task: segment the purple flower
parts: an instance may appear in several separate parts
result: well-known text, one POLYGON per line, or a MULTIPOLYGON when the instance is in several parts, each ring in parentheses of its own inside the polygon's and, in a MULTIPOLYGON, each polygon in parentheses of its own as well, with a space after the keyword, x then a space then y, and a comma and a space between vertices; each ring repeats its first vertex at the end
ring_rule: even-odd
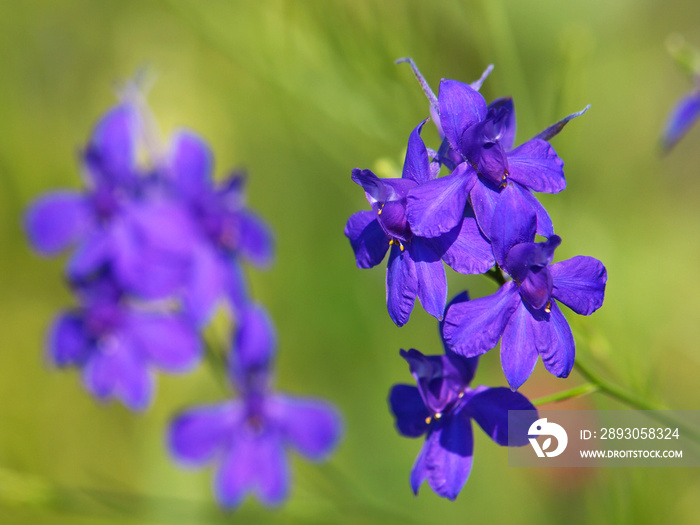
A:
POLYGON ((352 179, 364 189, 373 211, 360 211, 349 218, 344 233, 349 238, 359 268, 370 268, 380 263, 391 246, 386 279, 387 308, 392 319, 399 327, 408 321, 417 296, 427 312, 438 319, 442 319, 447 293, 446 278, 442 260, 460 273, 474 274, 486 271, 494 264, 490 245, 480 232, 470 207, 462 207, 460 218, 450 230, 439 236, 425 238, 414 234, 406 214, 407 198, 409 192, 435 179, 439 165, 430 161, 427 149, 419 135, 424 121, 411 133, 401 179, 380 179, 369 170, 353 170, 352 179))
POLYGON ((193 368, 200 356, 200 343, 196 331, 186 318, 176 312, 146 310, 132 305, 111 279, 104 277, 91 282, 88 287, 80 290, 82 307, 58 315, 51 331, 49 349, 49 359, 59 367, 74 366, 82 369, 84 386, 99 399, 116 397, 132 410, 142 410, 148 406, 152 396, 153 386, 152 367, 169 372, 183 372, 193 368))
POLYGON ((574 363, 575 344, 569 325, 554 299, 558 300, 580 315, 589 315, 598 309, 603 303, 607 273, 601 262, 591 257, 581 256, 550 265, 555 250, 562 240, 556 235, 541 243, 534 243, 537 219, 534 211, 521 209, 517 186, 508 183, 495 210, 492 227, 492 241, 496 262, 514 279, 504 284, 494 295, 473 300, 453 303, 446 311, 443 334, 450 349, 466 357, 474 357, 489 351, 501 338, 501 361, 505 375, 512 389, 518 389, 531 374, 540 355, 548 372, 560 377, 567 377, 574 363))
POLYGON ((274 356, 275 338, 271 323, 262 308, 254 306, 242 313, 230 364, 230 377, 241 393, 241 399, 193 409, 183 413, 172 422, 169 434, 170 449, 175 458, 185 465, 198 467, 212 461, 220 462, 214 481, 214 490, 221 505, 228 508, 238 507, 248 492, 253 492, 265 505, 277 505, 283 502, 288 494, 290 482, 286 448, 292 448, 314 462, 326 459, 336 446, 341 434, 341 421, 336 411, 330 404, 314 399, 294 397, 270 392, 270 368, 274 356))
POLYGON ((219 186, 215 186, 212 177, 213 156, 206 143, 200 137, 188 132, 179 132, 172 142, 165 179, 167 185, 188 212, 198 231, 199 238, 192 248, 194 260, 192 282, 185 294, 185 302, 193 318, 201 325, 209 319, 217 300, 227 297, 235 312, 247 302, 247 293, 239 262, 241 258, 257 266, 268 266, 273 258, 273 239, 268 226, 246 207, 243 190, 244 176, 238 173, 233 174, 219 186))
POLYGON ((700 76, 695 78, 695 87, 691 92, 683 96, 679 102, 675 105, 670 114, 667 121, 661 138, 664 151, 668 152, 690 129, 700 117, 700 76))
MULTIPOLYGON (((411 372, 417 383, 417 387, 403 384, 395 385, 390 392, 389 401, 390 408, 396 420, 396 426, 400 434, 413 438, 426 434, 426 439, 412 469, 410 481, 413 492, 417 495, 420 486, 425 479, 438 495, 454 500, 468 479, 472 466, 473 440, 471 419, 475 420, 491 439, 503 446, 508 445, 508 410, 532 410, 532 417, 521 423, 525 430, 537 417, 535 407, 523 396, 506 388, 469 387, 477 366, 478 358, 466 359, 447 350, 445 355, 427 357, 413 348, 407 352, 402 350, 401 355, 408 362, 411 372)), ((513 442, 511 437, 511 445, 524 446, 528 440, 513 442)))
POLYGON ((188 278, 192 232, 188 220, 177 206, 159 199, 147 199, 143 196, 142 179, 136 160, 140 122, 137 110, 129 104, 123 104, 109 111, 97 124, 83 155, 83 165, 86 176, 87 188, 85 192, 63 191, 46 195, 33 204, 27 213, 25 221, 27 232, 34 247, 43 255, 52 255, 73 245, 77 248, 69 263, 68 271, 71 280, 84 280, 108 267, 122 287, 143 298, 161 298, 171 294, 188 278))
MULTIPOLYGON (((435 179, 410 191, 407 197, 407 216, 415 235, 434 237, 453 229, 462 216, 464 208, 469 200, 483 233, 490 238, 489 229, 500 191, 506 182, 513 182, 521 186, 522 206, 534 209, 538 219, 538 233, 545 236, 553 235, 552 220, 530 191, 553 193, 561 192, 566 186, 563 170, 563 163, 547 140, 557 134, 569 120, 584 113, 587 108, 563 119, 513 150, 515 135, 515 116, 512 98, 497 99, 488 105, 478 90, 483 78, 471 85, 452 80, 442 79, 438 98, 424 87, 431 103, 431 111, 438 114, 436 121, 440 134, 446 138, 439 152, 440 161, 455 170, 449 175, 435 179)), ((417 73, 422 85, 428 86, 421 75, 417 73)))

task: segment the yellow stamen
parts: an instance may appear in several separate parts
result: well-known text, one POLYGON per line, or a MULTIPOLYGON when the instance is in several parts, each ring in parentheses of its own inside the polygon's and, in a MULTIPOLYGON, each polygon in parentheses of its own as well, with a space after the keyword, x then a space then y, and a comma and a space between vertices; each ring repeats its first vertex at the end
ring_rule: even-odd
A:
POLYGON ((551 301, 548 301, 544 309, 546 313, 550 313, 551 311, 551 301))
POLYGON ((442 414, 438 412, 434 416, 436 420, 437 420, 441 419, 442 415, 442 414))
POLYGON ((390 239, 389 244, 390 246, 394 244, 394 240, 392 239, 390 239))
POLYGON ((402 253, 404 250, 405 249, 403 244, 399 242, 400 250, 402 253))
POLYGON ((425 422, 425 423, 429 425, 431 423, 432 419, 430 416, 426 417, 425 422))

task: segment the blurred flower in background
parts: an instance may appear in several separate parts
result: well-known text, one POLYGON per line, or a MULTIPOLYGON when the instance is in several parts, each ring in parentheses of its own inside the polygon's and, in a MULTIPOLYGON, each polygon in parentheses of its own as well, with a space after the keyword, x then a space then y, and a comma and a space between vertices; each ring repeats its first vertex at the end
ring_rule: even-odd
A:
POLYGON ((190 371, 202 357, 200 332, 211 320, 219 303, 225 303, 229 324, 236 324, 236 336, 227 356, 230 381, 238 388, 242 399, 185 413, 173 423, 170 441, 173 455, 184 462, 199 464, 219 454, 222 464, 215 483, 216 497, 223 507, 236 507, 248 491, 255 491, 263 503, 276 506, 286 499, 290 486, 285 448, 291 446, 311 460, 326 459, 341 438, 341 416, 328 402, 273 394, 270 388, 276 336, 265 310, 250 301, 240 262, 269 267, 273 257, 273 239, 269 227, 245 205, 243 173, 235 172, 217 186, 213 180, 213 156, 206 142, 190 131, 177 132, 165 154, 151 116, 139 91, 130 84, 124 101, 101 118, 82 156, 88 187, 85 192, 55 192, 36 201, 26 213, 25 226, 33 246, 47 256, 72 246, 75 250, 66 274, 79 306, 59 315, 51 332, 48 356, 56 366, 81 368, 86 389, 100 400, 116 398, 134 411, 149 408, 153 395, 153 368, 169 373, 190 371), (146 159, 136 159, 139 151, 146 153, 146 159))
POLYGON ((700 117, 700 51, 686 43, 683 38, 678 35, 674 35, 667 40, 667 49, 682 70, 688 74, 693 85, 692 89, 680 99, 672 109, 668 117, 661 135, 661 141, 664 152, 670 151, 690 130, 700 117))
POLYGON ((170 428, 169 437, 170 449, 175 458, 186 465, 199 466, 214 460, 220 463, 215 479, 214 488, 218 501, 225 507, 237 507, 247 493, 252 492, 266 505, 279 505, 287 498, 290 484, 289 468, 285 450, 291 447, 311 461, 326 460, 338 443, 342 431, 340 416, 330 404, 316 399, 294 397, 273 392, 271 388, 271 376, 276 344, 273 326, 267 314, 260 306, 252 305, 242 314, 241 326, 236 332, 230 360, 229 378, 241 395, 241 399, 222 404, 188 410, 175 419, 170 428))

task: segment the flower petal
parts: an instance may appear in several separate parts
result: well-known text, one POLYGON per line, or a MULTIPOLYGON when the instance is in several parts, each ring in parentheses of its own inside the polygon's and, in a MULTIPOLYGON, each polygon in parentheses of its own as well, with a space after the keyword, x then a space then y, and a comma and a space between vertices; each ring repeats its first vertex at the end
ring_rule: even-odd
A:
POLYGON ((468 478, 471 470, 473 450, 473 435, 470 421, 466 414, 460 412, 434 424, 424 444, 411 476, 412 485, 416 494, 422 480, 427 479, 429 485, 439 496, 454 500, 462 489, 468 478))
POLYGON ((471 206, 478 225, 485 238, 489 239, 491 235, 491 226, 496 206, 498 202, 501 190, 489 181, 478 177, 469 194, 471 206))
POLYGON ((362 187, 365 192, 366 197, 376 214, 379 210, 381 204, 388 200, 388 192, 391 190, 370 170, 352 169, 351 180, 362 187))
POLYGON ((554 375, 564 378, 568 376, 574 364, 575 356, 575 342, 568 322, 555 301, 552 301, 550 317, 548 323, 540 322, 540 324, 545 324, 549 337, 549 344, 537 348, 547 370, 554 375))
POLYGON ((187 411, 177 416, 172 422, 169 429, 168 438, 169 449, 174 457, 180 462, 186 465, 200 466, 208 462, 225 447, 243 416, 243 408, 240 402, 234 401, 228 403, 202 407, 187 411))
POLYGON ((327 458, 335 449, 342 434, 342 421, 338 412, 331 404, 320 400, 304 398, 297 398, 279 395, 273 399, 275 422, 285 440, 308 459, 319 461, 327 458))
POLYGON ((164 314, 130 311, 126 317, 124 330, 144 359, 161 369, 170 372, 183 372, 190 369, 198 362, 201 352, 201 346, 197 331, 192 322, 184 316, 176 313, 164 314))
POLYGON ((170 167, 174 183, 180 194, 188 200, 198 199, 207 193, 213 190, 211 176, 213 165, 213 155, 206 142, 196 134, 184 130, 177 133, 171 142, 170 167))
POLYGON ((415 265, 407 250, 401 251, 399 247, 394 245, 390 252, 386 276, 386 297, 389 314, 397 326, 402 326, 408 321, 418 292, 418 283, 415 265))
POLYGON ((120 221, 112 225, 115 271, 120 282, 131 291, 147 299, 162 298, 172 294, 186 286, 191 278, 194 248, 200 240, 194 229, 190 216, 176 202, 156 202, 146 205, 135 204, 126 211, 120 221), (144 279, 143 275, 148 275, 149 279, 144 279))
POLYGON ((136 182, 135 157, 135 146, 139 123, 136 109, 132 105, 124 104, 111 109, 97 124, 84 154, 85 163, 92 178, 100 185, 129 187, 136 182))
POLYGON ((128 339, 120 335, 116 335, 108 340, 102 342, 98 352, 91 357, 84 369, 83 379, 87 389, 97 397, 103 399, 113 396, 122 400, 126 406, 133 410, 144 410, 150 402, 153 388, 152 378, 147 369, 146 362, 139 357, 129 345, 128 339))
POLYGON ((472 300, 453 304, 447 309, 443 328, 444 339, 450 349, 456 353, 466 357, 474 357, 482 354, 493 348, 501 337, 510 317, 521 302, 516 284, 512 281, 506 283, 493 295, 472 300))
POLYGON ((557 299, 577 313, 583 315, 589 315, 602 306, 607 278, 607 271, 601 262, 594 258, 586 256, 577 256, 570 259, 551 265, 550 270, 554 282, 552 295, 557 299))
POLYGON ((234 348, 230 361, 232 374, 240 380, 253 371, 268 371, 275 354, 277 343, 274 326, 266 310, 258 304, 252 304, 239 314, 239 321, 235 335, 234 348))
POLYGON ((389 399, 390 410, 394 414, 396 427, 400 434, 407 437, 417 437, 425 433, 428 427, 427 418, 431 415, 427 409, 417 387, 403 384, 399 384, 393 386, 390 392, 389 399))
POLYGON ((700 87, 693 91, 682 98, 671 111, 662 134, 662 145, 665 151, 669 151, 689 130, 700 117, 700 87))
POLYGON ((269 432, 264 434, 257 439, 256 461, 257 467, 257 484, 256 491, 262 503, 269 506, 276 506, 280 504, 286 499, 289 489, 290 479, 288 461, 280 437, 275 433, 269 432))
POLYGON ((402 174, 402 178, 414 180, 419 183, 427 182, 432 179, 429 163, 428 155, 426 147, 420 135, 422 128, 426 121, 425 119, 413 130, 409 138, 407 150, 402 174))
POLYGON ((256 440, 242 424, 233 429, 229 438, 229 447, 225 454, 214 480, 214 488, 217 501, 225 508, 236 508, 242 501, 246 494, 254 488, 259 467, 260 450, 256 440))
POLYGON ((516 187, 518 188, 523 199, 523 206, 531 208, 535 212, 537 219, 537 228, 536 233, 541 236, 548 238, 554 235, 554 230, 552 221, 547 211, 533 194, 527 189, 516 183, 516 187))
POLYGON ((526 438, 528 429, 531 423, 537 420, 537 410, 527 398, 521 394, 504 387, 493 388, 479 387, 474 395, 470 397, 463 409, 475 420, 489 437, 501 446, 524 445, 528 443, 526 438), (511 429, 510 436, 524 436, 524 442, 514 443, 509 443, 508 410, 523 411, 532 411, 532 418, 519 418, 518 427, 522 425, 526 431, 523 432, 515 432, 511 429))
POLYGON ((408 192, 406 212, 411 229, 415 235, 423 237, 434 237, 450 231, 457 226, 463 217, 468 195, 470 190, 477 178, 475 171, 465 163, 462 163, 449 175, 435 179, 420 185, 408 192))
POLYGON ((492 101, 488 106, 487 119, 491 118, 495 121, 498 129, 498 133, 494 138, 499 141, 502 147, 506 151, 510 151, 513 147, 516 134, 516 116, 513 101, 511 97, 504 97, 492 101))
POLYGON ((473 214, 473 210, 468 206, 463 219, 461 223, 451 231, 437 237, 430 239, 435 247, 435 251, 443 254, 442 259, 455 271, 465 274, 480 274, 485 272, 494 265, 494 260, 491 245, 479 228, 473 214))
POLYGON ((86 197, 77 193, 65 191, 48 194, 34 202, 27 212, 25 219, 25 226, 32 245, 43 255, 52 255, 79 241, 86 233, 92 225, 93 217, 86 197))
POLYGON ((358 267, 364 269, 373 267, 383 260, 389 246, 387 236, 377 220, 377 214, 372 211, 361 211, 354 214, 349 218, 345 228, 345 236, 349 239, 356 258, 356 263, 358 267))
POLYGON ((511 248, 517 244, 530 242, 534 241, 537 220, 535 211, 523 205, 523 199, 521 191, 510 182, 500 193, 499 200, 494 213, 491 228, 491 241, 496 262, 504 268, 507 255, 511 248))
POLYGON ((548 142, 540 139, 532 139, 508 153, 509 178, 527 188, 537 192, 557 193, 565 189, 566 185, 563 168, 563 161, 559 158, 554 149, 548 142))
POLYGON ((520 293, 524 300, 535 309, 540 309, 544 307, 551 298, 553 283, 552 276, 547 267, 534 267, 528 272, 527 276, 520 286, 520 293))
POLYGON ((430 243, 419 237, 414 237, 408 247, 409 253, 415 264, 417 283, 417 295, 425 311, 439 320, 443 318, 447 296, 447 285, 445 271, 440 255, 436 253, 430 243))
POLYGON ((95 230, 89 234, 77 249, 69 261, 67 271, 68 276, 71 281, 80 281, 85 279, 96 272, 111 259, 113 248, 111 229, 108 228, 103 230, 95 230))
POLYGON ((514 312, 504 330, 501 345, 501 364, 507 380, 512 390, 516 390, 527 380, 534 370, 538 357, 538 349, 548 342, 546 330, 546 321, 538 321, 534 319, 531 310, 520 300, 518 307, 514 312))
POLYGON ((55 320, 50 332, 49 341, 49 356, 52 362, 58 366, 63 366, 83 363, 88 356, 90 351, 90 346, 88 338, 85 332, 84 319, 78 312, 71 311, 60 314, 55 320))
POLYGON ((588 105, 580 111, 571 114, 545 129, 534 137, 532 138, 540 139, 548 141, 559 133, 569 121, 575 118, 584 114, 590 107, 590 105, 588 105))
POLYGON ((256 266, 261 267, 267 267, 272 261, 274 250, 274 246, 273 235, 267 224, 255 214, 247 210, 243 210, 238 213, 240 232, 238 248, 241 254, 256 266))
POLYGON ((192 269, 190 281, 183 294, 184 303, 187 314, 197 326, 203 327, 210 321, 219 300, 223 298, 228 277, 228 260, 215 248, 211 245, 206 243, 198 243, 192 250, 192 269))
POLYGON ((508 162, 505 151, 496 137, 500 134, 500 130, 496 129, 497 124, 489 118, 472 126, 465 131, 461 139, 462 145, 461 153, 477 171, 480 175, 495 184, 499 184, 504 181, 508 173, 508 162))
POLYGON ((460 152, 462 148, 462 135, 467 128, 484 119, 487 112, 487 105, 482 95, 467 84, 452 80, 442 79, 440 85, 438 99, 440 114, 441 127, 452 148, 460 152))

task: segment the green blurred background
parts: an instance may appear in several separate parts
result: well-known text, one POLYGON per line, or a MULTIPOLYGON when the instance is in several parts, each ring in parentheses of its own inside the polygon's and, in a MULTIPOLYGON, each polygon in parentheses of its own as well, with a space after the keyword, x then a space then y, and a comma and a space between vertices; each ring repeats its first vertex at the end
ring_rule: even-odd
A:
MULTIPOLYGON (((470 479, 455 503, 437 498, 426 485, 415 499, 407 478, 421 442, 398 437, 385 402, 391 384, 411 381, 398 349, 414 347, 428 354, 441 352, 436 322, 417 306, 409 324, 400 330, 390 322, 384 300, 384 266, 360 272, 342 230, 350 213, 368 207, 362 192, 350 179, 351 168, 400 167, 409 132, 427 115, 427 103, 407 65, 395 66, 394 59, 411 55, 435 90, 441 77, 472 82, 490 62, 497 67, 482 89, 487 99, 513 94, 518 114, 518 144, 564 115, 591 104, 590 112, 573 122, 552 143, 566 164, 568 189, 560 195, 542 197, 564 242, 556 254, 559 260, 578 254, 594 255, 607 265, 609 277, 605 306, 590 318, 572 319, 580 357, 601 374, 648 399, 678 410, 700 409, 700 321, 700 206, 699 128, 692 131, 669 156, 660 157, 656 142, 669 109, 691 85, 664 49, 668 36, 678 32, 700 47, 700 5, 697 1, 633 0, 334 1, 3 1, 0 13, 0 524, 276 523, 697 523, 700 512, 700 475, 696 469, 519 469, 507 467, 507 453, 476 428, 475 459, 470 479), (310 465, 294 458, 292 495, 285 506, 271 512, 250 499, 235 514, 218 511, 211 492, 211 470, 187 471, 172 463, 164 446, 164 430, 173 414, 190 405, 218 401, 228 395, 205 365, 186 376, 159 377, 156 401, 148 412, 135 416, 116 403, 98 404, 83 390, 77 372, 51 370, 43 356, 47 330, 56 312, 73 304, 61 274, 65 258, 44 260, 31 252, 21 228, 22 212, 35 197, 57 188, 79 188, 77 154, 97 118, 114 102, 112 87, 146 65, 157 79, 148 97, 164 134, 184 125, 203 135, 214 147, 218 177, 239 164, 249 168, 249 202, 273 225, 278 243, 277 262, 269 272, 249 272, 254 295, 271 310, 280 341, 277 380, 280 390, 324 397, 337 404, 345 416, 346 436, 330 464, 310 465)), ((550 377, 540 365, 522 392, 536 398, 583 382, 576 372, 567 381, 550 377)), ((484 278, 449 273, 450 296, 468 287, 474 297, 491 293, 496 287, 484 278)), ((505 385, 496 349, 483 357, 476 384, 505 385)), ((623 408, 599 393, 549 408, 623 408)), ((435 147, 433 130, 424 136, 435 147)))

